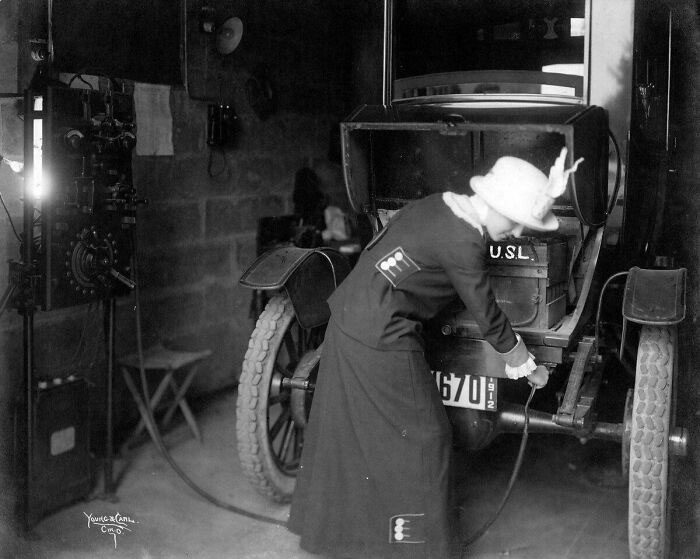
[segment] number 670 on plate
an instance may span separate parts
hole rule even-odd
[[[498,387],[498,380],[493,377],[487,377],[475,375],[446,373],[441,371],[431,371],[435,379],[438,390],[445,405],[456,407],[493,411],[497,411]]]

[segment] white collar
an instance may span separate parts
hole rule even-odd
[[[486,222],[487,215],[490,209],[488,205],[482,198],[477,195],[474,195],[469,198],[477,213],[480,221],[484,225]]]
[[[485,235],[482,226],[489,208],[482,200],[475,196],[470,197],[466,195],[447,191],[443,193],[443,200],[453,213],[456,216],[478,230],[481,235]]]

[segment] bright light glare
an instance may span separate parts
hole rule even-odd
[[[43,137],[43,132],[42,119],[38,118],[33,120],[33,167],[29,185],[29,189],[33,197],[38,200],[42,198],[45,194],[45,183],[43,173],[42,155]],[[43,97],[37,97],[34,101],[34,111],[41,111],[43,107]]]

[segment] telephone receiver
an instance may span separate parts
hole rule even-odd
[[[229,144],[234,138],[234,121],[238,118],[236,113],[232,106],[221,104],[208,104],[207,132],[207,144],[211,146],[223,146]]]

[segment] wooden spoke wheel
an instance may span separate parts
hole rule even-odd
[[[290,300],[284,295],[276,295],[269,300],[258,320],[250,339],[238,386],[237,421],[238,452],[244,474],[259,492],[277,502],[289,502],[293,493],[303,445],[304,429],[311,404],[311,392],[300,388],[292,388],[284,380],[295,377],[313,382],[318,368],[318,348],[322,342],[325,328],[303,329],[296,319]]]

